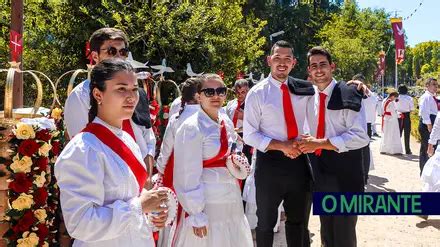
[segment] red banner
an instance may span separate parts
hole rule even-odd
[[[402,63],[404,59],[405,49],[404,32],[402,24],[402,19],[400,18],[391,18],[391,22],[394,36],[395,44],[396,56],[396,60],[397,64],[401,64]]]
[[[14,30],[11,29],[10,32],[10,44],[9,44],[11,55],[11,60],[14,61],[18,61],[19,57],[22,53],[23,49],[22,42],[22,35]]]

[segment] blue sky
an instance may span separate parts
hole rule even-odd
[[[407,45],[413,46],[421,42],[432,40],[440,41],[440,31],[438,31],[440,4],[440,0],[423,0],[422,4],[417,11],[412,17],[405,21],[403,21],[403,26],[405,30],[407,38]],[[356,0],[360,8],[383,8],[388,12],[394,13],[398,10],[397,15],[403,17],[403,18],[409,16],[420,4],[421,0]]]

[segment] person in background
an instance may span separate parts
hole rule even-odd
[[[131,119],[128,119],[123,122],[123,129],[133,137],[140,148],[149,173],[151,175],[154,160],[156,140],[152,129],[150,120],[147,95],[143,88],[139,87],[139,102]],[[98,63],[106,59],[112,58],[127,59],[129,52],[128,45],[128,38],[124,32],[115,28],[100,28],[91,35],[90,40],[91,56],[96,63]],[[64,119],[69,137],[72,138],[79,133],[85,128],[88,122],[88,114],[90,107],[90,80],[85,80],[76,86],[66,100],[64,111]],[[148,178],[146,186],[150,187]]]
[[[419,158],[420,174],[422,173],[424,165],[428,159],[428,155],[427,153],[429,136],[432,130],[432,127],[435,121],[438,112],[436,96],[437,91],[438,87],[438,83],[436,79],[432,78],[428,78],[425,82],[425,86],[426,90],[419,100],[419,115],[420,117],[418,129],[421,137],[421,141]]]
[[[382,128],[383,134],[381,141],[380,152],[382,154],[403,154],[402,144],[399,132],[399,114],[396,109],[396,101],[399,96],[397,92],[391,92],[385,100],[383,104]]]
[[[411,113],[414,109],[414,104],[413,99],[412,97],[408,95],[408,89],[406,85],[401,85],[398,87],[398,91],[399,95],[398,100],[396,100],[396,106],[397,110],[400,114],[399,122],[400,132],[400,136],[402,136],[402,132],[405,131],[404,136],[405,150],[406,154],[412,154],[410,147],[411,124]]]

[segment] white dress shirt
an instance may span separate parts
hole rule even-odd
[[[397,111],[401,113],[403,113],[410,112],[414,110],[414,104],[413,99],[411,96],[404,94],[406,95],[401,94],[403,95],[399,95],[398,100],[399,98],[398,102],[396,102]]]
[[[82,131],[88,123],[88,115],[90,107],[90,80],[85,80],[76,86],[68,97],[65,103],[64,110],[64,120],[68,133],[71,138]],[[145,126],[141,126],[136,124],[131,120],[132,125],[136,140],[141,149],[141,152],[144,158],[148,155],[155,156],[155,151],[156,139],[153,131],[150,127],[148,130]]]
[[[435,122],[432,129],[428,143],[433,145],[437,145],[437,143],[440,139],[440,111],[437,115]],[[440,151],[440,144],[437,148],[438,151]]]
[[[430,119],[430,115],[437,115],[438,112],[437,103],[434,99],[434,95],[432,95],[429,91],[425,91],[425,93],[420,97],[419,102],[419,116],[421,117],[423,124],[432,124]]]
[[[231,120],[232,122],[233,120],[233,118],[238,105],[238,100],[236,99],[232,99],[234,100],[229,101],[225,107],[225,109],[226,113]],[[236,128],[242,128],[243,126],[243,120],[241,119],[237,119],[237,123]]]
[[[176,98],[171,104],[169,112],[169,116],[171,116],[179,112],[181,107],[181,96],[180,96]]]
[[[196,104],[192,105],[186,105],[184,110],[179,117],[178,113],[172,115],[169,121],[164,134],[159,156],[156,163],[156,167],[160,173],[164,174],[164,171],[172,152],[173,152],[176,133],[178,129],[184,121],[194,114],[194,113],[198,112],[200,108],[200,104]]]
[[[365,107],[366,119],[367,123],[375,123],[377,114],[376,113],[377,106],[378,102],[377,96],[373,94],[367,98],[362,100],[363,107]]]
[[[124,160],[94,135],[90,133],[79,133],[68,143],[57,159],[55,166],[55,174],[60,191],[61,208],[68,233],[75,239],[73,246],[96,246],[100,247],[117,246],[154,246],[151,230],[148,225],[146,216],[143,212],[139,196],[139,186],[135,176]],[[145,167],[139,148],[130,135],[120,129],[111,126],[97,118],[92,122],[101,124],[109,129],[128,146],[140,163]]]
[[[331,83],[321,92],[327,95],[326,99],[325,124],[325,138],[329,139],[330,143],[337,148],[337,152],[344,152],[359,149],[368,145],[370,140],[367,134],[366,118],[364,110],[362,106],[360,112],[347,109],[339,110],[331,110],[327,109],[328,103],[334,88],[337,82],[333,79]],[[310,126],[311,135],[316,137],[319,111],[319,89],[315,86],[315,93],[314,100],[309,101],[309,104],[307,108],[307,119]]]
[[[261,152],[265,152],[272,139],[283,141],[287,141],[287,129],[285,121],[283,107],[282,92],[280,88],[282,83],[276,80],[271,75],[250,89],[245,101],[245,107],[243,125],[243,135],[245,143],[256,148]],[[307,96],[300,96],[290,93],[291,100],[298,129],[298,135],[302,135],[307,127],[305,125],[305,111],[308,101],[313,97]],[[284,84],[288,83],[285,80]]]

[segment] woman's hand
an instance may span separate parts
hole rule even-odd
[[[434,148],[432,144],[428,144],[428,146],[427,153],[429,157],[432,157],[434,153]]]
[[[143,190],[141,193],[140,198],[143,212],[145,213],[156,212],[162,212],[168,209],[164,206],[168,199],[167,191],[165,190]]]
[[[205,226],[201,227],[193,227],[193,231],[195,235],[201,238],[205,237],[206,235],[207,237],[207,227]]]
[[[152,216],[150,219],[151,223],[157,228],[161,229],[161,228],[165,227],[165,223],[168,217],[168,213],[167,211],[163,211],[159,213],[156,216]]]

